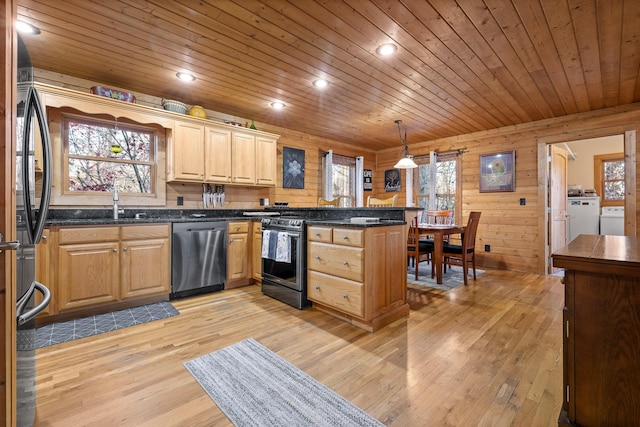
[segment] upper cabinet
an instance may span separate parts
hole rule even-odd
[[[279,135],[233,126],[141,105],[116,100],[91,94],[46,85],[38,84],[40,95],[45,105],[56,108],[69,107],[91,114],[107,114],[117,118],[127,118],[140,123],[150,123],[159,124],[167,130],[167,181],[227,184],[234,184],[250,186],[276,186],[277,142]]]
[[[277,177],[277,139],[264,137],[265,136],[256,136],[256,184],[264,186],[276,186]]]
[[[181,182],[201,182],[258,186],[276,186],[276,177],[277,135],[224,125],[199,124],[204,120],[176,120],[171,136],[168,140],[168,181]]]

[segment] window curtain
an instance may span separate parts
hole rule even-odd
[[[326,200],[333,200],[332,180],[333,160],[333,150],[327,150],[323,159],[323,175],[323,182],[322,197]]]
[[[355,172],[356,179],[355,186],[355,197],[356,207],[364,207],[364,158],[365,157],[361,156],[356,157]]]

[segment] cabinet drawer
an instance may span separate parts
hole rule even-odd
[[[116,227],[89,227],[67,228],[61,228],[59,231],[59,244],[69,244],[94,242],[115,241],[119,241],[119,233],[120,227],[114,226]]]
[[[317,242],[310,242],[309,248],[308,265],[308,269],[330,274],[344,278],[361,282],[363,281],[364,249]]]
[[[247,233],[249,230],[249,221],[231,221],[228,223],[228,227],[229,233]]]
[[[122,226],[121,231],[121,240],[141,240],[153,238],[168,238],[170,234],[170,226],[166,224],[156,225],[144,225]]]
[[[309,271],[308,276],[308,298],[336,309],[359,317],[363,317],[362,291],[363,284],[314,271]]]
[[[361,229],[355,229],[335,228],[333,231],[333,243],[343,245],[359,247],[363,247],[363,241],[364,231]]]
[[[309,241],[314,241],[330,243],[332,242],[332,229],[328,227],[309,226],[307,235]]]

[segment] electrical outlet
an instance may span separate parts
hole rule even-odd
[[[484,251],[486,252],[490,252],[490,248],[491,249],[489,244],[485,244],[484,247]]]
[[[178,196],[177,199],[177,204],[178,206],[182,206],[184,203],[184,201],[183,196]]]
[[[526,204],[526,198],[520,198],[519,203],[521,206],[525,206]]]

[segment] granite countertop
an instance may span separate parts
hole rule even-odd
[[[318,225],[339,226],[358,227],[363,228],[380,227],[400,225],[405,225],[407,221],[401,220],[390,220],[382,219],[377,222],[351,222],[350,218],[345,219],[338,219],[332,220],[314,219],[304,221],[308,225]]]
[[[414,208],[287,208],[281,209],[270,208],[262,209],[227,209],[205,210],[151,209],[130,209],[119,215],[119,219],[113,219],[113,211],[109,209],[51,209],[47,217],[46,226],[65,226],[86,225],[90,226],[105,225],[117,225],[171,223],[247,220],[259,220],[264,217],[273,216],[297,216],[303,218],[310,224],[338,225],[358,227],[375,227],[405,224],[404,215],[404,210],[410,210]],[[380,222],[372,223],[353,223],[349,220],[354,217],[370,217],[379,218]]]

